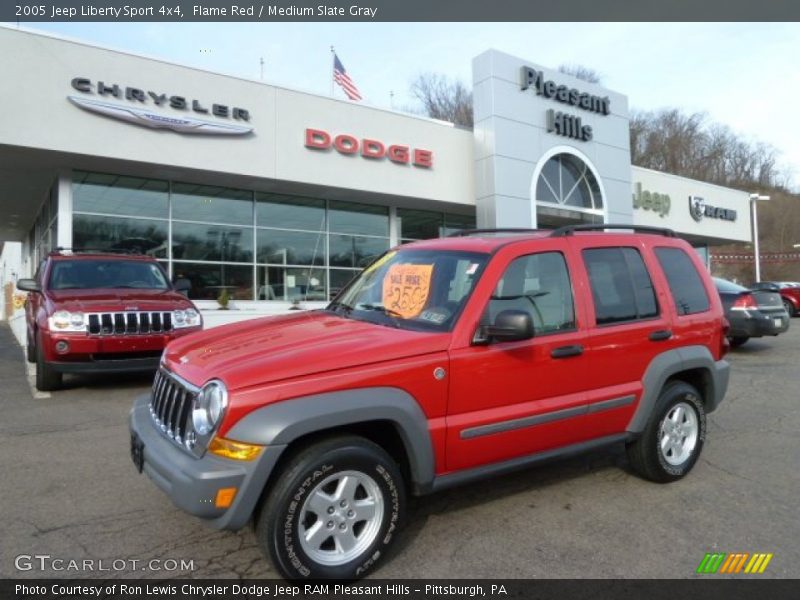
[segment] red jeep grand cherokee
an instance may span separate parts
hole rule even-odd
[[[728,387],[726,326],[718,294],[694,249],[665,229],[640,233],[601,232],[632,227],[601,225],[532,232],[475,231],[448,238],[411,243],[387,252],[352,281],[326,309],[219,327],[169,344],[151,393],[136,400],[130,416],[132,460],[180,507],[220,528],[237,529],[255,517],[257,540],[286,578],[355,578],[379,565],[404,518],[408,493],[423,494],[563,456],[616,443],[625,443],[632,468],[651,481],[666,482],[684,477],[698,460],[706,435],[706,414],[716,409]]]
[[[186,284],[173,287],[160,264],[154,259],[146,256],[91,253],[80,254],[57,251],[49,254],[41,264],[34,279],[22,279],[17,282],[18,289],[30,292],[26,305],[28,362],[36,363],[36,386],[40,391],[56,390],[61,384],[63,373],[122,372],[154,370],[158,367],[159,358],[167,342],[186,333],[199,330],[202,326],[201,316],[191,301],[179,292],[188,288]]]

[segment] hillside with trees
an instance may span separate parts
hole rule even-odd
[[[632,110],[630,121],[630,143],[632,164],[643,167],[771,197],[770,201],[759,203],[758,216],[762,279],[800,281],[800,248],[794,248],[794,244],[800,244],[800,196],[791,180],[791,172],[780,165],[778,150],[766,144],[750,140],[723,124],[714,122],[705,113],[688,113],[678,108],[667,108],[657,111]],[[461,82],[435,73],[426,73],[418,76],[411,86],[411,93],[422,105],[424,114],[469,128],[473,127],[472,91]],[[753,250],[751,243],[712,247],[712,274],[748,284],[754,279]],[[559,71],[592,83],[602,83],[602,76],[592,69],[578,65],[561,65]]]

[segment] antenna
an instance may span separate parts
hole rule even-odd
[[[260,78],[263,82],[264,76],[264,66],[265,62],[263,57],[261,57],[260,60]]]

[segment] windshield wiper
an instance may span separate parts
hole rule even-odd
[[[361,310],[367,310],[378,311],[388,316],[402,318],[402,314],[394,310],[389,308],[382,305],[367,303],[363,304],[356,305],[356,309]]]

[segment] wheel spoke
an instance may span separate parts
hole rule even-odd
[[[341,477],[338,483],[334,498],[337,500],[344,500],[353,501],[355,497],[355,493],[359,483],[358,479],[351,475],[346,475]]]
[[[322,519],[318,519],[305,533],[305,540],[308,545],[316,549],[320,548],[324,541],[331,536],[331,532],[326,528],[325,523]]]
[[[320,490],[316,490],[309,498],[306,505],[306,509],[315,514],[321,519],[326,517],[328,507],[333,504],[335,500]]]
[[[675,410],[675,421],[678,425],[682,425],[684,423],[685,415],[684,407],[679,405]]]
[[[345,531],[337,532],[334,538],[337,551],[341,553],[345,553],[351,550],[356,544],[356,539],[353,533],[352,527],[350,527]]]
[[[362,521],[364,520],[369,521],[374,518],[376,511],[376,506],[373,499],[365,499],[354,502],[354,509],[356,513],[356,521]]]

